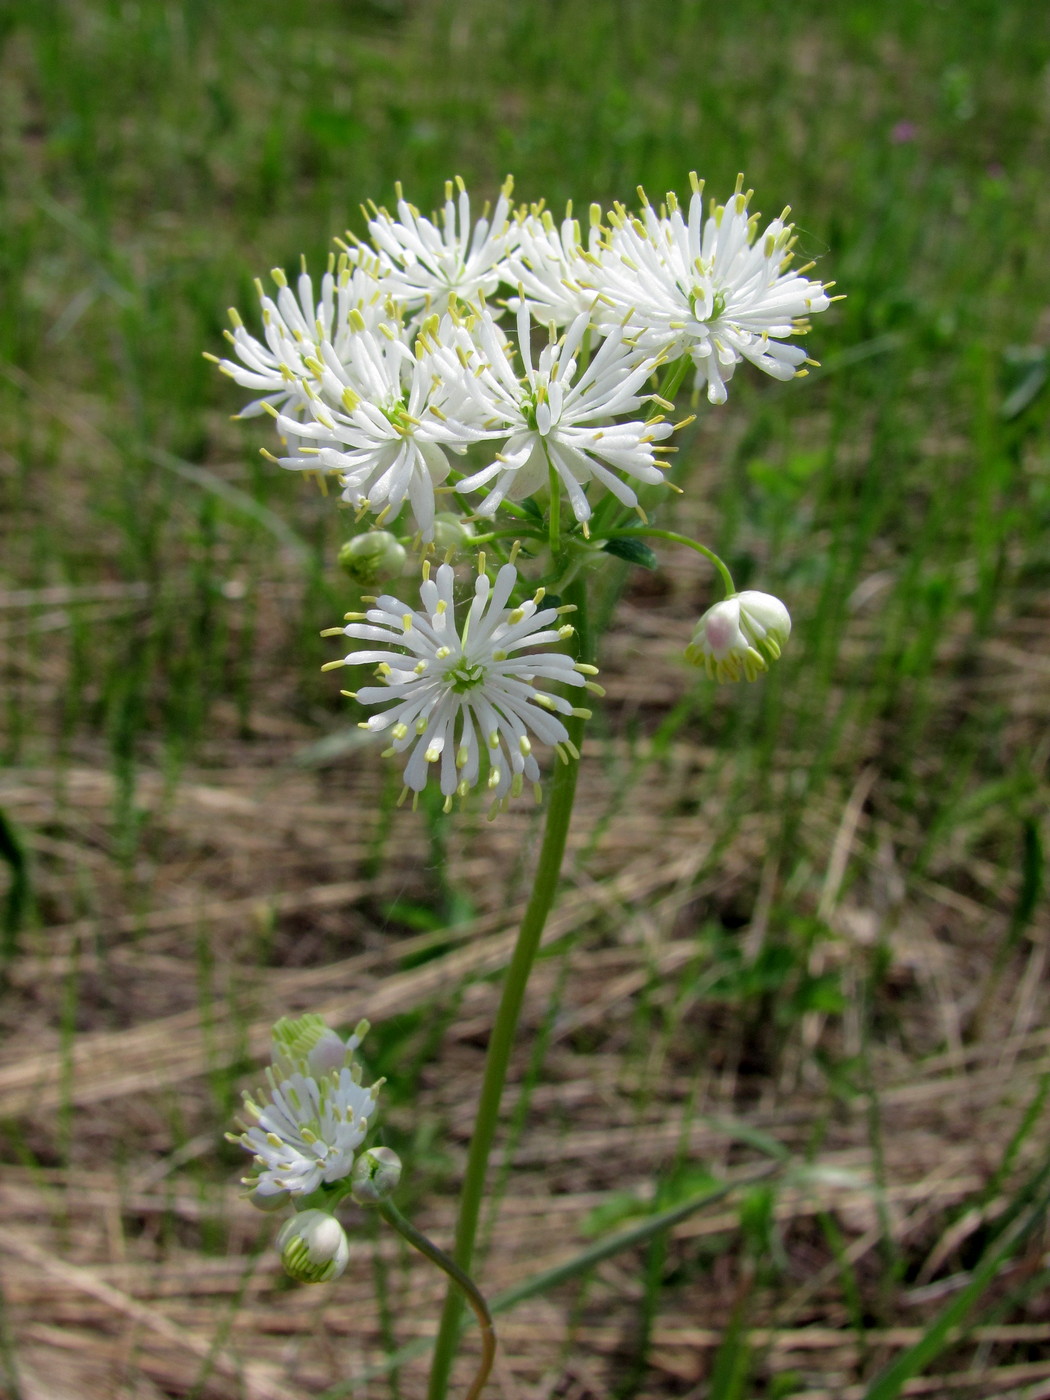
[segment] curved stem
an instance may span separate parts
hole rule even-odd
[[[611,531],[603,538],[645,537],[662,539],[670,542],[684,545],[699,553],[711,562],[719,572],[727,591],[727,596],[731,596],[737,592],[731,573],[724,562],[710,549],[689,537],[671,531],[645,526],[633,526]]]
[[[491,1033],[475,1123],[462,1187],[453,1254],[457,1265],[466,1272],[470,1268],[490,1156],[498,1124],[501,1099],[527,983],[557,889],[572,814],[579,763],[576,757],[559,764],[552,775],[543,839],[531,893],[504,981],[499,1005]],[[444,1400],[459,1335],[461,1299],[452,1288],[446,1298],[434,1352],[428,1392],[429,1400]],[[567,588],[566,597],[577,606],[574,618],[580,661],[590,662],[591,643],[587,621],[585,588],[578,579]],[[576,714],[565,721],[577,753],[582,739],[584,719]]]
[[[496,1350],[496,1336],[490,1310],[484,1298],[471,1278],[460,1266],[408,1221],[388,1199],[378,1206],[381,1215],[406,1241],[447,1274],[462,1296],[469,1303],[477,1318],[482,1342],[482,1355],[479,1367],[465,1400],[477,1400],[491,1372]]]

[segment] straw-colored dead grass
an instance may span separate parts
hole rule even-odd
[[[0,773],[0,806],[30,839],[42,927],[24,938],[2,1006],[8,1036],[0,1062],[2,1282],[9,1393],[25,1400],[145,1400],[175,1396],[291,1400],[367,1373],[385,1354],[376,1270],[385,1271],[392,1331],[399,1345],[432,1333],[442,1290],[429,1268],[358,1219],[351,1270],[332,1289],[290,1289],[267,1242],[274,1226],[239,1199],[234,1153],[221,1142],[230,1073],[252,1084],[274,1015],[312,1008],[343,1025],[366,1013],[377,1026],[426,1007],[452,1012],[422,1072],[417,1104],[393,1102],[387,1121],[419,1146],[413,1217],[438,1240],[447,1242],[489,1023],[527,882],[537,820],[527,811],[455,825],[443,879],[470,894],[476,913],[448,934],[411,933],[388,912],[393,899],[433,902],[441,894],[420,816],[401,810],[384,833],[377,805],[384,772],[371,752],[313,771],[288,759],[313,730],[288,716],[278,700],[260,707],[249,739],[221,711],[203,758],[173,784],[144,766],[133,791],[142,837],[130,868],[118,858],[116,778],[88,746],[70,763]],[[483,1277],[492,1294],[581,1250],[586,1216],[617,1190],[650,1197],[655,1176],[681,1160],[732,1178],[761,1158],[747,1135],[763,1131],[821,1171],[776,1190],[777,1267],[754,1275],[733,1201],[697,1213],[673,1231],[641,1395],[700,1395],[733,1306],[747,1294],[756,1379],[793,1370],[805,1400],[853,1400],[877,1366],[919,1337],[923,1324],[965,1281],[973,1243],[1002,1201],[959,1213],[988,1180],[1050,1061],[1041,1008],[1048,922],[1043,910],[989,1001],[979,996],[1016,890],[1017,872],[963,853],[910,879],[907,856],[921,841],[881,788],[877,736],[856,736],[856,760],[804,813],[794,906],[827,927],[808,970],[835,973],[850,999],[842,1016],[810,1012],[783,1027],[718,993],[696,936],[713,921],[750,953],[763,946],[783,873],[770,862],[779,816],[739,801],[740,770],[681,735],[657,758],[644,738],[591,741],[564,887],[529,994],[514,1080],[521,1083],[539,1035],[549,1040],[491,1230]],[[497,1389],[507,1398],[608,1396],[629,1371],[641,1328],[642,1254],[634,1250],[502,1317]],[[942,1397],[1050,1396],[1050,1314],[1031,1303],[1022,1318],[980,1326],[937,1375],[913,1381],[904,1393]],[[691,680],[668,656],[688,608],[674,591],[626,603],[605,671],[618,734],[675,701]],[[1025,732],[1048,677],[1016,638],[987,643],[976,687],[993,689]],[[868,1045],[860,1002],[876,948],[887,962],[875,1043]],[[841,1274],[850,1267],[869,1309],[862,1338],[845,1306]],[[1009,1265],[996,1296],[1042,1265],[1042,1240]],[[775,786],[788,787],[808,755],[782,753]],[[425,1357],[402,1368],[403,1395],[420,1394]],[[846,1258],[834,1260],[821,1217],[836,1221]],[[821,1062],[852,1065],[833,1096]],[[382,1375],[361,1382],[355,1394],[387,1395]],[[863,613],[845,647],[863,647]],[[1032,1163],[1038,1131],[1013,1176]]]

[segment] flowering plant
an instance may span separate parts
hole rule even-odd
[[[639,209],[590,207],[586,234],[570,208],[559,224],[542,204],[514,206],[511,179],[476,220],[463,181],[448,182],[442,212],[427,219],[398,192],[395,213],[369,206],[366,239],[347,234],[316,285],[304,264],[294,290],[278,268],[272,295],[259,284],[261,339],[234,310],[223,372],[255,395],[241,416],[270,414],[280,437],[279,465],[336,481],[355,524],[339,560],[357,583],[391,585],[325,633],[349,637],[356,646],[328,667],[371,667],[375,682],[346,693],[366,712],[362,727],[387,739],[386,755],[403,762],[404,793],[419,796],[433,771],[447,811],[484,785],[497,811],[526,790],[543,792],[535,742],[555,750],[542,849],[493,1031],[461,1200],[454,1259],[440,1264],[477,1309],[468,1270],[505,1073],[526,983],[555,893],[571,815],[584,724],[591,712],[572,699],[581,689],[600,695],[586,584],[604,558],[651,562],[653,539],[692,547],[716,568],[726,595],[700,618],[684,656],[718,682],[754,681],[779,657],[792,629],[787,607],[768,593],[737,591],[726,564],[706,545],[649,521],[670,488],[671,441],[696,415],[674,409],[680,390],[722,405],[736,367],[745,361],[778,381],[802,376],[812,362],[797,340],[830,302],[827,286],[793,265],[794,234],[786,211],[763,227],[741,178],[727,203],[704,202],[702,182],[692,175],[687,206],[670,193],[658,208],[642,193]],[[314,1027],[277,1037],[268,1104],[246,1103],[255,1120],[237,1139],[255,1156],[255,1197],[304,1196],[349,1180],[376,1100],[344,1058],[353,1052]],[[284,1258],[299,1278],[332,1278],[344,1257],[340,1237],[324,1220],[308,1219],[281,1234]],[[450,1292],[436,1347],[430,1400],[444,1396],[459,1328],[459,1299]],[[397,581],[408,568],[422,573],[417,603]],[[366,1162],[362,1200],[386,1176]]]

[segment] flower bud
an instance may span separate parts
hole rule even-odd
[[[769,663],[778,659],[791,631],[790,615],[784,604],[771,594],[747,590],[728,598],[710,608],[699,620],[685,655],[692,664],[705,667],[708,676],[720,682],[737,682],[743,677],[751,682],[768,670]]]
[[[369,1027],[363,1019],[346,1042],[315,1013],[307,1013],[297,1018],[282,1017],[273,1025],[271,1046],[274,1072],[279,1079],[286,1079],[296,1072],[319,1079],[332,1071],[348,1067],[353,1063],[353,1053],[359,1046]]]
[[[456,552],[469,545],[474,536],[473,526],[452,512],[440,512],[435,516],[434,527],[434,543],[439,553]]]
[[[329,1282],[341,1276],[349,1262],[349,1243],[343,1227],[335,1217],[321,1210],[311,1209],[297,1214],[287,1221],[278,1234],[276,1242],[286,1272],[295,1280],[305,1283]]]
[[[394,535],[386,531],[373,530],[346,541],[339,550],[338,563],[354,582],[363,586],[370,586],[378,582],[398,577],[402,571],[406,558],[406,551]]]
[[[385,1147],[375,1147],[367,1150],[358,1157],[352,1171],[352,1197],[357,1204],[364,1206],[375,1205],[387,1199],[397,1187],[402,1173],[402,1164],[396,1153]]]

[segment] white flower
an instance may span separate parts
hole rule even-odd
[[[672,359],[688,353],[697,369],[696,386],[707,383],[710,402],[725,402],[725,384],[742,358],[776,378],[786,380],[798,373],[807,356],[801,346],[784,343],[785,338],[808,330],[808,317],[831,304],[823,285],[789,269],[794,241],[793,226],[784,222],[788,209],[758,234],[758,216],[748,214],[749,193],[741,192],[742,176],[732,200],[703,216],[702,183],[693,175],[688,217],[684,217],[673,194],[668,195],[669,214],[658,214],[647,201],[638,218],[616,209],[597,281],[605,308],[603,324],[626,326],[628,332]]]
[[[578,362],[589,327],[588,313],[579,314],[560,338],[549,342],[533,365],[528,307],[522,302],[517,309],[517,331],[525,375],[519,378],[505,348],[498,326],[483,312],[470,327],[482,359],[458,386],[462,394],[470,397],[490,439],[509,434],[490,463],[458,483],[460,491],[491,485],[477,512],[490,517],[506,497],[519,500],[545,488],[552,468],[566,491],[577,521],[587,521],[593,509],[583,486],[594,479],[627,506],[637,505],[636,491],[623,477],[650,484],[664,480],[652,445],[674,430],[658,416],[645,421],[614,422],[615,417],[638,412],[646,396],[638,393],[657,366],[657,358],[639,353],[618,330],[609,333],[577,376]]]
[[[283,1225],[276,1238],[276,1246],[281,1254],[285,1271],[298,1282],[315,1283],[334,1281],[344,1273],[349,1261],[349,1244],[344,1228],[334,1216],[322,1210],[310,1209],[296,1214]]]
[[[516,249],[508,256],[508,280],[517,286],[538,323],[564,326],[586,312],[589,316],[595,304],[594,263],[599,252],[601,210],[592,204],[588,242],[583,244],[579,222],[572,218],[570,209],[559,227],[548,210],[534,209],[519,220]],[[520,298],[512,297],[507,300],[507,306],[516,311]]]
[[[507,177],[490,220],[484,214],[475,224],[471,223],[470,200],[462,180],[457,176],[458,198],[454,198],[454,182],[447,182],[441,228],[404,200],[398,184],[397,220],[384,209],[376,209],[367,227],[379,257],[386,287],[407,311],[444,313],[453,297],[472,304],[480,296],[491,296],[505,278],[505,258],[516,239],[516,227],[510,219],[513,180]]]
[[[526,779],[537,785],[540,776],[529,733],[566,756],[579,756],[559,715],[588,716],[562,696],[535,687],[534,681],[580,687],[595,670],[562,653],[535,650],[568,638],[572,627],[557,625],[563,608],[540,608],[543,590],[516,608],[508,607],[518,576],[513,564],[503,565],[492,585],[481,566],[462,626],[457,629],[453,568],[443,563],[432,576],[425,564],[418,611],[388,594],[378,598],[365,615],[353,615],[347,627],[330,631],[382,646],[354,652],[329,665],[376,665],[382,684],[359,689],[355,696],[363,705],[391,704],[361,725],[370,732],[390,732],[391,742],[384,756],[408,754],[403,776],[407,790],[422,791],[435,764],[448,811],[454,795],[465,796],[488,767],[487,785],[499,806],[506,797],[519,795]]]
[[[708,676],[720,682],[737,682],[743,677],[752,682],[769,668],[767,664],[778,659],[790,635],[791,622],[787,607],[774,595],[747,590],[733,595],[712,607],[701,617],[685,655],[692,664],[705,667]]]
[[[396,515],[408,501],[425,542],[433,538],[436,488],[446,480],[450,469],[448,453],[463,454],[470,443],[486,436],[477,426],[455,420],[446,409],[457,378],[465,373],[456,357],[436,362],[440,334],[459,335],[458,329],[448,318],[440,327],[435,318],[410,346],[389,323],[371,328],[352,311],[349,318],[350,331],[340,350],[324,339],[304,364],[308,377],[300,381],[311,418],[301,423],[277,413],[278,429],[305,444],[295,457],[280,458],[281,465],[301,470],[337,472],[343,481],[343,497],[358,510],[376,512],[380,523]]]
[[[260,1103],[245,1094],[245,1109],[253,1122],[242,1134],[229,1136],[254,1155],[254,1173],[244,1180],[253,1193],[263,1197],[283,1192],[306,1196],[322,1184],[345,1179],[352,1170],[355,1152],[366,1136],[370,1118],[375,1109],[380,1083],[365,1088],[360,1082],[358,1068],[354,1066],[335,1069],[315,1077],[296,1070],[280,1078],[273,1070],[268,1072],[268,1099],[260,1094]]]
[[[311,377],[307,363],[323,340],[332,340],[337,356],[345,343],[352,309],[371,328],[396,317],[396,312],[378,281],[378,261],[342,254],[338,260],[330,256],[318,299],[304,260],[294,295],[282,269],[274,269],[271,275],[277,287],[276,300],[267,295],[260,280],[255,281],[259,297],[265,344],[249,333],[235,308],[229,311],[234,330],[225,334],[241,363],[209,356],[237,384],[262,393],[237,415],[243,418],[259,415],[269,406],[295,418],[309,411],[309,400],[302,381]],[[294,445],[298,432],[288,434]]]

